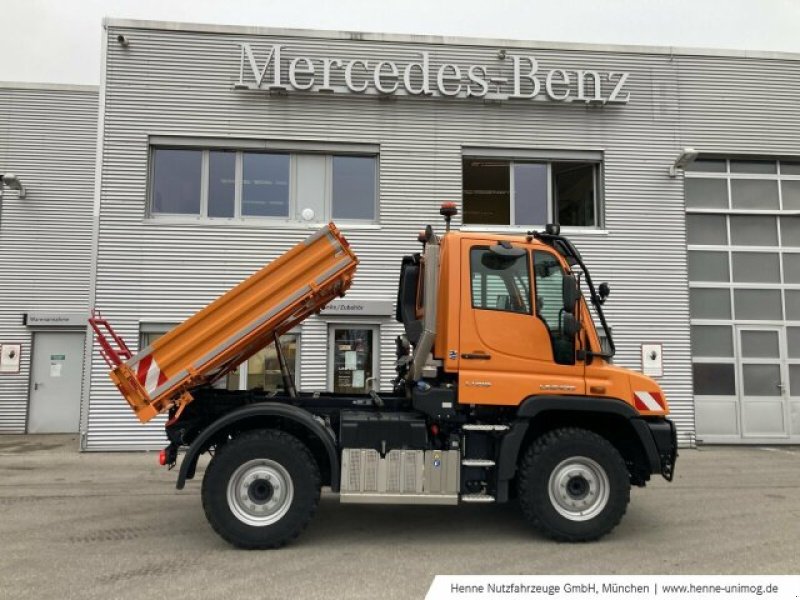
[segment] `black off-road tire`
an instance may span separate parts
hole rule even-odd
[[[611,531],[618,525],[626,511],[630,498],[630,475],[622,456],[608,440],[593,432],[578,428],[563,428],[546,433],[534,441],[526,450],[519,464],[518,477],[519,500],[524,517],[537,531],[554,540],[566,542],[585,542],[597,540]],[[601,510],[601,502],[597,504],[598,513],[585,520],[564,516],[558,509],[558,500],[551,500],[550,489],[551,476],[557,481],[555,470],[562,474],[570,471],[565,465],[571,465],[573,460],[599,467],[607,478],[608,498]]]
[[[283,431],[266,429],[243,433],[221,446],[207,467],[202,484],[202,503],[207,518],[213,529],[224,539],[233,545],[245,549],[269,549],[278,548],[295,539],[305,528],[315,513],[320,500],[321,482],[319,468],[309,449],[295,437]],[[282,503],[286,512],[273,523],[262,525],[249,524],[236,515],[229,499],[229,482],[242,466],[260,459],[270,461],[271,468],[280,471],[274,464],[279,465],[291,480],[291,484],[292,494],[291,501]]]

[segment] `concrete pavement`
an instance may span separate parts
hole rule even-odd
[[[157,466],[157,453],[77,453],[77,439],[63,436],[0,436],[0,598],[359,598],[422,598],[435,574],[608,574],[797,573],[800,553],[800,447],[712,447],[682,451],[675,480],[671,485],[658,478],[642,490],[634,488],[630,508],[621,525],[608,537],[596,543],[580,545],[557,544],[539,537],[526,528],[516,505],[437,507],[340,505],[334,495],[326,495],[313,522],[297,542],[279,551],[249,552],[234,549],[217,537],[206,523],[199,497],[199,478],[180,493],[174,489],[175,474]]]

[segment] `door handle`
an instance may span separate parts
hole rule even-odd
[[[40,385],[38,382],[35,382],[34,385],[34,391],[38,390]]]
[[[461,358],[469,360],[487,360],[491,359],[491,355],[481,352],[475,352],[473,353],[465,353],[461,354]]]

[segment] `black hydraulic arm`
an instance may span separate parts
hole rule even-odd
[[[279,334],[276,332],[274,336],[274,341],[278,360],[285,391],[290,398],[297,398],[297,393],[294,381],[292,375],[289,370],[283,351]]]

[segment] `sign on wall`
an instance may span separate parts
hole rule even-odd
[[[84,313],[51,312],[37,311],[25,313],[23,317],[23,324],[32,327],[85,327],[87,324],[88,315]]]
[[[655,343],[653,344],[641,344],[641,361],[643,374],[652,377],[663,377],[663,349],[662,344]]]
[[[0,347],[0,373],[12,374],[16,374],[20,372],[21,344],[2,344]]]
[[[497,101],[516,100],[552,101],[565,103],[578,102],[589,104],[627,104],[631,94],[626,88],[630,72],[559,68],[543,69],[536,57],[526,54],[514,54],[501,49],[494,60],[485,64],[463,64],[452,62],[432,66],[431,53],[426,51],[409,53],[413,58],[405,62],[385,59],[314,57],[303,55],[290,46],[277,43],[267,47],[243,42],[240,46],[239,80],[233,87],[238,90],[265,90],[277,92],[294,91],[392,96],[419,96],[484,99]]]
[[[319,312],[324,316],[338,315],[347,316],[389,316],[393,314],[393,303],[389,301],[373,300],[358,300],[334,299]]]

